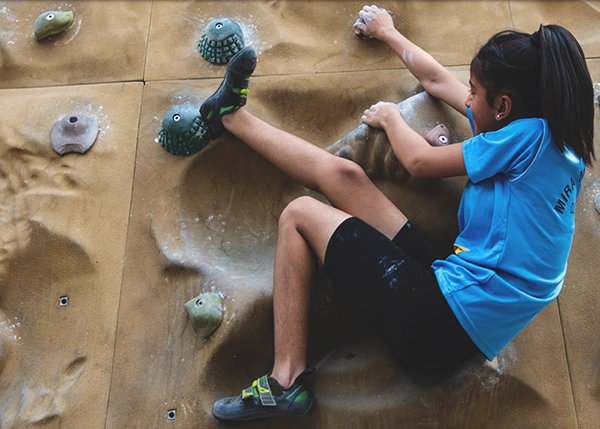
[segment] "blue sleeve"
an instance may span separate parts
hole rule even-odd
[[[531,165],[542,143],[544,134],[549,132],[545,120],[529,118],[514,121],[500,130],[480,134],[464,142],[462,147],[464,159],[468,177],[472,182],[476,183],[498,174],[504,174],[511,179],[517,178]]]

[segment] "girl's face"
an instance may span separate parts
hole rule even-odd
[[[470,87],[470,91],[465,101],[465,105],[471,108],[471,111],[475,125],[475,135],[486,132],[500,129],[501,127],[500,121],[497,120],[496,116],[498,112],[496,108],[490,105],[487,101],[487,89],[480,83],[475,75],[472,72],[469,81]]]

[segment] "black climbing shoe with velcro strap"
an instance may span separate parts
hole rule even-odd
[[[256,380],[238,396],[222,398],[213,404],[213,415],[219,419],[231,421],[245,421],[271,417],[279,417],[302,416],[306,415],[314,409],[316,402],[314,396],[307,387],[306,377],[314,371],[310,369],[302,373],[289,388],[285,389],[273,378],[265,375]]]
[[[249,80],[256,66],[257,60],[256,53],[253,48],[248,46],[239,51],[231,58],[227,64],[225,76],[221,84],[215,93],[206,99],[200,108],[201,117],[208,128],[208,134],[210,139],[216,139],[224,130],[221,120],[224,115],[234,112],[242,106],[246,104],[248,92]]]

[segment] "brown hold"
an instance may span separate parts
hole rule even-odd
[[[451,143],[451,139],[450,132],[448,128],[443,124],[439,124],[429,131],[425,136],[425,140],[432,146],[445,146]]]

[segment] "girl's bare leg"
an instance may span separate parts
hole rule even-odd
[[[291,385],[299,374],[307,368],[306,360],[310,310],[317,258],[323,263],[328,241],[336,228],[350,215],[310,197],[300,197],[288,205],[280,217],[275,261],[273,294],[274,316],[275,358],[272,376],[284,387]]]
[[[302,197],[292,202],[282,213],[280,217],[275,261],[273,294],[274,308],[275,359],[272,375],[284,387],[289,386],[306,367],[306,358],[310,310],[317,259],[323,263],[327,244],[335,229],[347,218],[356,215],[392,239],[407,219],[368,178],[362,169],[353,162],[335,156],[295,136],[274,127],[254,116],[243,107],[232,113],[223,117],[222,122],[229,131],[254,150],[296,181],[325,195],[334,207],[322,203],[309,197]]]
[[[375,186],[360,167],[353,162],[336,156],[298,137],[276,128],[254,116],[242,107],[233,113],[226,115],[222,118],[223,125],[234,135],[297,182],[326,196],[333,206],[349,214],[360,218],[390,238],[394,237],[407,220],[403,213]]]

